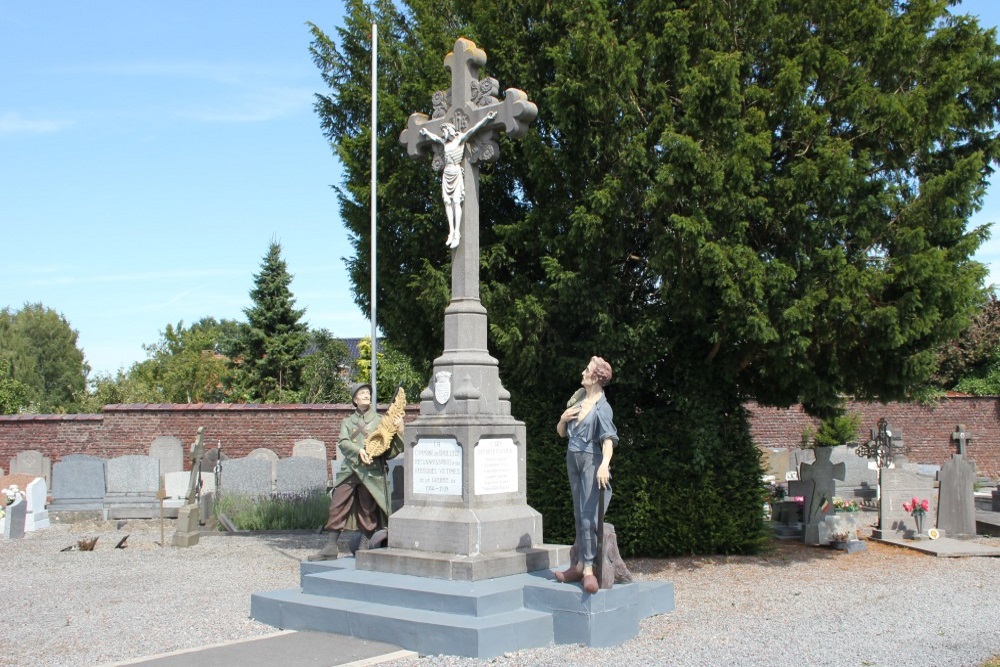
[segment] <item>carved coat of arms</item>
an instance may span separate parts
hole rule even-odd
[[[451,396],[451,377],[452,373],[447,371],[440,371],[435,374],[434,395],[436,402],[442,405],[448,402]]]

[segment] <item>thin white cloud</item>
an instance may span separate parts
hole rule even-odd
[[[45,119],[28,119],[15,112],[8,112],[0,116],[0,136],[22,134],[42,134],[56,132],[73,125],[72,121]]]

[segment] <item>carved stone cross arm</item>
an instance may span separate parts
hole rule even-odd
[[[537,106],[528,100],[525,92],[514,88],[505,89],[503,101],[493,96],[499,92],[499,85],[496,80],[489,77],[478,79],[479,68],[487,62],[485,52],[468,39],[459,38],[454,49],[445,59],[444,66],[452,72],[452,84],[450,90],[437,93],[432,97],[435,110],[433,118],[421,113],[411,114],[399,138],[400,143],[406,146],[407,154],[414,159],[420,159],[436,142],[420,133],[422,129],[440,137],[444,123],[450,123],[459,133],[476,124],[492,111],[497,116],[486,123],[471,141],[470,163],[494,162],[498,157],[497,135],[501,130],[514,139],[523,137],[537,114]]]

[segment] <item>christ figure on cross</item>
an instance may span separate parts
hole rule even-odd
[[[491,111],[466,131],[458,132],[452,123],[444,123],[441,127],[443,136],[437,135],[421,127],[420,135],[442,145],[444,154],[444,167],[442,177],[442,194],[449,226],[449,234],[446,244],[451,248],[457,248],[461,239],[460,228],[462,216],[462,205],[464,201],[465,193],[463,161],[466,143],[478,130],[497,116],[497,111]]]

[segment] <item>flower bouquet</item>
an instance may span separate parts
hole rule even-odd
[[[904,510],[909,513],[914,517],[916,524],[916,531],[917,535],[923,535],[923,518],[930,508],[928,499],[919,500],[913,497],[909,503],[903,502],[902,506]]]

